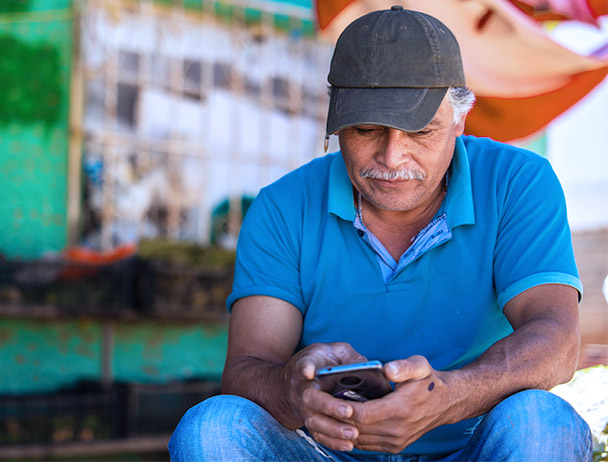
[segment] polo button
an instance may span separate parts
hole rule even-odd
[[[360,237],[363,237],[364,235],[364,231],[360,230],[358,230],[358,233]]]

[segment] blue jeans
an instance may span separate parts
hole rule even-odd
[[[513,395],[501,402],[484,417],[463,449],[447,456],[421,456],[384,454],[371,456],[331,450],[315,442],[301,430],[291,431],[285,428],[261,407],[241,397],[222,395],[208,399],[190,409],[182,418],[169,442],[169,450],[172,462],[215,461],[334,461],[449,461],[584,462],[592,460],[592,441],[589,427],[567,402],[548,392],[540,390],[527,390]]]

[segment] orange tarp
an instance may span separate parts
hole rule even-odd
[[[608,59],[580,55],[554,42],[539,21],[539,12],[532,7],[527,12],[523,7],[530,2],[499,0],[443,0],[439,1],[417,0],[319,0],[316,5],[321,34],[333,41],[352,20],[372,10],[387,8],[396,3],[408,8],[431,14],[444,22],[456,35],[461,46],[468,86],[477,94],[478,101],[467,120],[466,132],[505,141],[523,138],[542,130],[554,119],[580,100],[602,81],[608,73]],[[589,8],[581,13],[587,23],[608,11],[608,1],[577,0],[577,8],[557,12],[542,10],[544,15],[567,17],[566,12],[581,11],[581,2]]]

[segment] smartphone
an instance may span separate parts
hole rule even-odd
[[[316,375],[316,380],[322,390],[327,392],[336,397],[347,400],[363,402],[371,399],[380,398],[393,390],[387,378],[384,376],[382,363],[379,361],[369,361],[367,362],[346,365],[332,366],[319,370]]]

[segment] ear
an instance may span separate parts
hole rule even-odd
[[[460,121],[455,124],[455,134],[457,137],[462,135],[464,132],[466,116],[466,114],[460,118]]]

